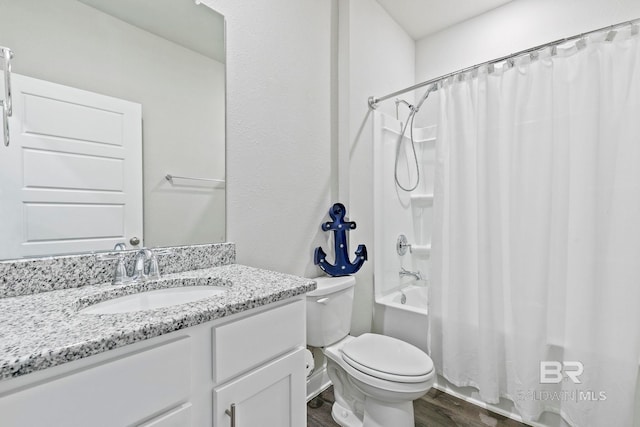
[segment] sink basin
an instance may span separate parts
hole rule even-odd
[[[187,303],[222,294],[229,288],[214,286],[181,286],[183,287],[167,288],[137,293],[108,300],[92,305],[80,310],[82,313],[95,314],[113,314],[155,309]]]

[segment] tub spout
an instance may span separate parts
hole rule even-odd
[[[411,276],[415,278],[417,280],[424,280],[420,271],[415,272],[407,270],[403,267],[402,267],[400,273],[399,271],[399,275],[401,278],[405,276]]]

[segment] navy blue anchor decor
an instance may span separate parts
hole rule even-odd
[[[314,264],[318,265],[324,271],[331,276],[343,276],[356,273],[362,266],[367,259],[367,251],[365,245],[360,244],[355,252],[356,260],[351,264],[347,244],[347,232],[356,228],[356,223],[351,221],[345,221],[346,209],[344,205],[340,203],[335,203],[328,212],[333,221],[322,224],[322,231],[334,231],[335,266],[326,261],[326,254],[321,247],[316,247],[314,255]]]

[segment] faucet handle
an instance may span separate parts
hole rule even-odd
[[[146,271],[146,261],[151,258],[152,251],[147,248],[142,248],[138,250],[134,260],[134,266],[132,275],[131,280],[135,282],[143,280],[142,281],[146,280],[147,276]]]
[[[408,249],[411,253],[411,247],[412,245],[408,243],[407,237],[403,234],[400,234],[397,239],[396,246],[396,250],[398,254],[398,255],[402,256],[406,254],[406,253]]]
[[[163,249],[159,249],[151,251],[150,259],[149,261],[149,265],[148,278],[153,279],[160,279],[161,275],[159,267],[157,255],[166,255],[173,254],[174,250],[167,248]]]
[[[100,261],[108,261],[117,260],[112,279],[112,285],[118,285],[123,284],[129,281],[129,278],[127,274],[123,252],[119,254],[98,254],[96,258]]]
[[[119,255],[117,263],[114,272],[112,280],[112,285],[120,285],[125,283],[129,281],[129,277],[128,277],[123,255]]]
[[[155,280],[160,279],[161,276],[160,273],[157,256],[155,252],[152,252],[149,262],[149,269],[147,277],[150,279]]]

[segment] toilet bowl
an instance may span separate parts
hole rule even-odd
[[[317,289],[307,294],[307,339],[310,346],[320,347],[327,358],[327,373],[334,387],[335,402],[332,409],[332,417],[342,427],[414,427],[413,401],[426,393],[435,381],[435,373],[432,361],[425,352],[412,345],[391,337],[369,333],[356,337],[349,335],[355,279],[351,276],[333,278],[325,277],[315,279],[318,283]]]

